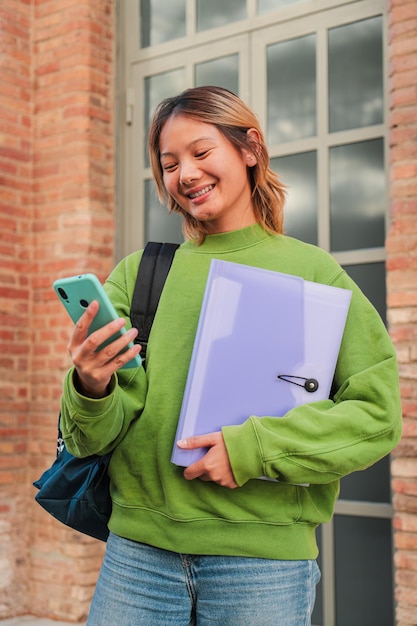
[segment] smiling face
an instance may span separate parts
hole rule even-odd
[[[257,162],[252,152],[238,149],[221,133],[215,125],[204,123],[185,115],[180,114],[169,117],[160,134],[160,157],[163,174],[163,180],[166,190],[185,211],[197,220],[204,223],[208,233],[212,234],[236,230],[256,223],[251,196],[251,188],[248,175],[248,168]]]

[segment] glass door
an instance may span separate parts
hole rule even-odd
[[[341,0],[230,0],[175,0],[169,3],[158,0],[128,0],[119,4],[121,31],[120,37],[121,57],[120,130],[119,257],[141,246],[147,240],[182,241],[180,217],[168,214],[156,198],[146,151],[146,139],[151,113],[160,100],[193,85],[216,84],[234,90],[255,110],[266,133],[272,165],[288,188],[285,223],[286,234],[320,246],[332,253],[365,292],[385,320],[385,238],[387,215],[386,150],[386,114],[385,3],[381,0],[362,0],[345,5]],[[314,626],[392,626],[393,617],[390,481],[389,458],[371,468],[343,479],[333,521],[318,530],[322,575],[314,616]]]

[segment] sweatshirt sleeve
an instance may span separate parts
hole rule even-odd
[[[142,368],[127,370],[128,376],[123,372],[114,375],[110,386],[110,394],[103,399],[91,399],[79,394],[74,385],[74,370],[72,369],[67,373],[64,383],[61,404],[61,428],[66,446],[69,452],[75,456],[83,457],[95,454],[105,454],[113,450],[124,437],[132,421],[140,417],[143,408],[146,395],[146,377]]]
[[[145,403],[147,388],[147,380],[144,367],[119,369],[113,376],[110,386],[110,393],[102,399],[91,399],[79,394],[74,385],[74,368],[70,370],[65,377],[61,402],[61,428],[68,451],[75,456],[83,457],[93,454],[105,454],[114,449],[126,434],[132,422],[140,417]],[[119,315],[126,318],[128,327],[130,327],[130,305],[140,256],[136,254],[128,257],[115,268],[105,285],[106,290]]]
[[[353,293],[349,312],[336,369],[331,399],[302,405],[295,408],[282,417],[252,416],[241,425],[224,427],[222,430],[236,482],[241,486],[251,479],[261,476],[277,479],[283,482],[305,484],[323,484],[336,480],[352,472],[364,469],[390,453],[400,439],[402,418],[397,361],[393,345],[378,313],[353,281],[344,272],[339,279],[337,286],[351,289]]]

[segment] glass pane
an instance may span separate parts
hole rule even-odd
[[[341,488],[340,499],[353,500],[371,502],[377,502],[390,503],[391,499],[390,488],[390,466],[389,457],[386,457],[371,467],[361,472],[355,472],[345,477],[341,481]]]
[[[267,49],[267,86],[268,90],[267,101],[267,135],[269,144],[276,144],[316,135],[316,39],[315,34],[270,45]]]
[[[386,273],[384,261],[377,263],[373,263],[350,265],[343,267],[346,271],[362,290],[375,307],[386,325]]]
[[[145,183],[145,241],[160,241],[165,242],[180,243],[184,241],[181,228],[182,226],[182,219],[180,215],[176,213],[169,213],[167,208],[159,202],[153,180],[147,180]]]
[[[282,8],[282,7],[306,1],[307,0],[258,0],[258,6],[257,10],[258,14],[262,14]]]
[[[383,61],[382,16],[329,30],[329,126],[331,132],[383,123]]]
[[[287,187],[287,198],[284,210],[284,222],[286,234],[317,246],[317,216],[318,212],[317,189],[317,176],[316,151],[281,157],[271,158],[271,167],[279,176],[282,181]]]
[[[228,89],[238,95],[239,91],[239,70],[238,66],[239,58],[238,54],[232,55],[196,64],[195,69],[195,82],[196,86],[210,85],[214,85]]]
[[[144,83],[145,113],[144,126],[146,138],[148,135],[151,118],[154,110],[161,100],[179,93],[186,87],[186,77],[184,67],[179,69],[164,73],[146,77]],[[148,167],[149,159],[147,151],[147,145],[145,140],[145,162]]]
[[[334,147],[330,151],[330,193],[331,215],[331,251],[337,251],[384,246],[385,230],[386,186],[384,167],[384,151],[382,138],[369,141]]]
[[[156,45],[173,39],[185,36],[186,32],[185,28],[186,20],[186,0],[171,0],[167,3],[166,0],[140,0],[140,23],[141,47],[144,48],[152,45]]]
[[[391,519],[373,519],[350,516],[340,516],[336,515],[334,520],[336,561],[336,584],[337,626],[350,626],[354,625],[367,626],[390,626],[394,625],[393,610],[392,552],[391,539]]]
[[[197,31],[223,26],[229,23],[241,20],[246,19],[247,15],[246,8],[246,0],[221,0],[197,0]]]

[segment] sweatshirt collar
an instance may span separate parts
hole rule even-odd
[[[262,225],[256,224],[239,230],[211,235],[207,235],[203,243],[198,247],[194,242],[188,241],[181,246],[184,251],[205,254],[215,254],[234,251],[254,246],[274,236],[270,233],[263,229]]]

